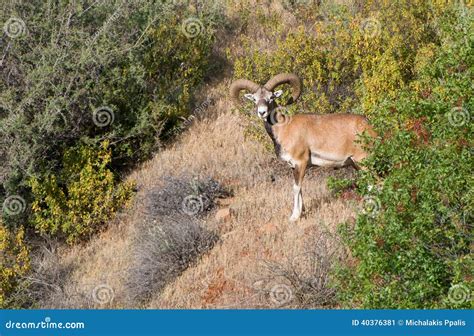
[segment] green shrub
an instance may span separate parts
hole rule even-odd
[[[413,80],[395,90],[396,95],[374,99],[369,112],[383,139],[376,144],[372,155],[366,162],[367,169],[358,181],[359,192],[372,207],[358,215],[355,224],[347,223],[341,227],[341,232],[352,253],[353,259],[351,265],[343,267],[339,273],[339,292],[342,303],[349,306],[369,308],[466,308],[473,307],[468,295],[474,287],[472,276],[473,259],[470,249],[472,243],[473,201],[474,180],[472,175],[473,157],[472,147],[473,127],[471,116],[474,106],[472,83],[473,70],[472,9],[453,5],[438,20],[442,29],[438,31],[440,45],[430,44],[420,46],[413,58]]]
[[[264,32],[274,40],[275,47],[262,51],[258,43],[245,35],[241,36],[243,52],[234,59],[234,78],[247,78],[263,85],[273,75],[283,72],[294,72],[303,79],[303,94],[299,101],[288,109],[288,113],[315,113],[319,114],[352,112],[372,116],[374,105],[387,98],[394,98],[400,88],[405,86],[412,78],[412,69],[418,46],[433,40],[433,30],[430,25],[429,14],[432,8],[421,1],[399,1],[395,4],[390,1],[380,1],[362,6],[357,10],[345,4],[336,4],[324,3],[307,11],[296,11],[301,21],[315,22],[309,27],[302,25],[288,32],[275,23]],[[251,123],[246,132],[259,140],[267,139],[261,123]],[[279,101],[285,101],[290,95],[287,89],[285,94]],[[388,118],[397,120],[397,116],[392,113]],[[274,18],[268,16],[267,21],[273,22]]]
[[[2,157],[0,163],[0,199],[9,194],[22,194],[28,199],[31,192],[28,181],[31,177],[60,175],[64,151],[83,143],[97,143],[105,139],[109,140],[113,155],[111,159],[112,168],[120,172],[146,158],[159,147],[160,141],[168,136],[182,118],[192,111],[193,94],[204,79],[212,64],[211,52],[214,39],[214,22],[219,22],[219,6],[194,7],[186,2],[152,1],[97,3],[90,7],[86,4],[46,2],[11,3],[0,14],[2,25],[12,18],[16,20],[23,34],[2,35],[2,45],[9,45],[0,73],[0,153]],[[197,26],[197,32],[192,30],[186,34],[184,28],[187,19],[193,19]],[[20,223],[28,218],[4,218],[5,221]]]
[[[9,229],[2,224],[0,219],[0,309],[17,307],[18,303],[13,295],[17,292],[23,276],[27,274],[30,268],[29,250],[24,240],[24,230],[21,226],[19,229]]]
[[[344,191],[349,190],[355,186],[355,182],[351,179],[345,178],[337,178],[330,176],[327,180],[327,185],[329,189],[337,195],[341,195]]]
[[[31,221],[33,226],[39,233],[64,237],[70,243],[89,236],[102,228],[104,224],[113,214],[118,209],[124,205],[131,195],[133,186],[129,184],[117,184],[109,167],[111,160],[111,151],[108,147],[108,142],[104,142],[100,148],[83,145],[69,149],[65,152],[63,161],[64,166],[58,175],[47,175],[41,179],[33,178],[30,183],[34,200],[32,207],[33,214]]]

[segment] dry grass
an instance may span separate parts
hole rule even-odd
[[[266,295],[275,285],[284,284],[284,279],[269,276],[268,271],[263,266],[264,260],[283,263],[307,252],[305,242],[316,232],[322,231],[334,234],[336,224],[348,219],[352,214],[351,209],[340,201],[331,199],[323,185],[322,176],[315,175],[306,181],[306,197],[308,210],[306,218],[295,224],[290,224],[287,219],[291,209],[290,202],[291,179],[287,176],[279,178],[276,182],[262,181],[249,189],[244,187],[236,192],[236,197],[232,206],[235,214],[230,223],[222,225],[217,224],[221,234],[221,243],[212,250],[196,267],[189,269],[171,286],[165,289],[164,294],[153,301],[149,307],[179,307],[183,308],[218,307],[275,307],[274,303]]]
[[[150,302],[149,307],[159,308],[264,307],[275,306],[266,293],[282,280],[277,278],[270,280],[263,261],[283,262],[307,252],[305,241],[311,240],[317,232],[335,233],[336,225],[352,217],[353,209],[343,201],[332,197],[326,186],[325,178],[331,174],[345,174],[351,171],[312,170],[308,173],[303,189],[306,207],[306,217],[292,225],[287,220],[291,210],[291,194],[292,176],[286,165],[279,162],[259,144],[248,141],[243,137],[243,120],[224,107],[226,99],[217,100],[217,109],[223,113],[212,121],[204,121],[195,125],[181,140],[179,144],[159,155],[144,168],[131,177],[143,185],[150,185],[171,168],[177,175],[185,172],[211,176],[233,190],[235,196],[232,200],[231,207],[233,215],[230,221],[221,223],[209,218],[206,225],[218,232],[221,238],[219,244],[200,260],[197,265],[187,270],[159,296]]]
[[[232,215],[229,221],[217,222],[212,214],[205,218],[205,226],[210,230],[216,231],[220,238],[219,243],[199,260],[197,264],[187,269],[173,282],[165,287],[161,294],[156,293],[145,306],[152,308],[224,308],[277,307],[282,306],[273,294],[272,289],[278,289],[280,285],[290,285],[286,279],[271,274],[265,266],[268,261],[283,264],[307,252],[307,243],[319,233],[335,234],[336,225],[351,218],[353,214],[353,208],[343,200],[334,198],[327,189],[325,180],[329,175],[351,174],[351,170],[310,170],[302,186],[306,209],[306,216],[297,223],[288,223],[292,199],[291,191],[292,174],[285,164],[278,161],[260,145],[244,138],[244,119],[230,111],[225,97],[220,97],[209,112],[214,118],[197,121],[174,145],[159,154],[128,177],[137,182],[138,192],[134,206],[125,213],[119,215],[107,230],[86,245],[57,252],[58,258],[54,265],[72,265],[59,290],[40,303],[44,307],[64,307],[95,308],[124,307],[129,306],[126,293],[127,273],[130,267],[134,231],[142,228],[143,215],[146,211],[143,197],[158,187],[164,176],[209,176],[218,181],[233,192],[234,196],[229,201]],[[106,290],[101,300],[93,290]],[[298,305],[293,300],[283,305],[290,307]],[[335,238],[330,249],[339,247]],[[215,90],[222,93],[225,89],[225,84]]]
[[[128,265],[123,253],[127,247],[127,243],[130,236],[130,228],[120,215],[111,224],[109,229],[82,246],[52,248],[43,244],[40,248],[44,253],[33,253],[34,258],[33,273],[30,281],[34,283],[33,299],[36,299],[39,307],[47,309],[60,308],[105,308],[120,307],[122,302],[125,298],[122,291],[120,290],[126,269]]]

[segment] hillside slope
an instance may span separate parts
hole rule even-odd
[[[133,2],[116,8],[107,2],[81,6],[36,2],[27,6],[9,6],[0,17],[10,25],[4,63],[0,107],[0,170],[0,308],[220,308],[331,307],[383,309],[471,308],[472,277],[473,141],[473,3],[454,2],[341,0],[335,1],[206,0],[202,1]],[[356,180],[352,169],[310,169],[303,183],[306,214],[298,223],[288,223],[292,202],[292,174],[287,165],[277,160],[269,149],[272,145],[258,118],[243,115],[246,106],[233,110],[228,95],[230,82],[241,77],[263,84],[278,73],[296,73],[304,82],[301,97],[287,108],[289,113],[352,113],[366,116],[378,134]],[[331,185],[343,193],[337,198],[327,187],[328,177],[333,177]],[[284,86],[279,103],[284,104],[291,92]]]
[[[178,142],[161,152],[130,175],[129,179],[136,182],[138,190],[133,207],[117,217],[107,230],[86,245],[58,253],[60,257],[44,269],[50,272],[53,267],[57,272],[67,269],[67,276],[62,289],[53,293],[42,305],[52,307],[128,307],[124,285],[129,267],[132,239],[143,218],[144,202],[151,190],[159,185],[164,177],[185,175],[211,177],[232,191],[233,197],[217,201],[219,209],[230,208],[230,216],[215,218],[216,209],[204,219],[204,226],[218,233],[219,242],[160,293],[154,293],[152,300],[143,304],[150,308],[222,308],[294,306],[298,304],[297,290],[282,270],[293,266],[304,279],[327,271],[327,259],[338,250],[336,225],[354,216],[354,207],[345,201],[332,197],[326,186],[326,177],[332,174],[351,174],[351,170],[310,170],[305,180],[303,189],[307,215],[297,223],[290,223],[292,174],[286,164],[280,162],[260,144],[243,137],[245,120],[230,108],[226,94],[228,82],[223,82],[211,90],[220,94],[206,113],[210,117],[195,121]],[[102,299],[90,300],[93,295],[102,295]],[[98,289],[106,292],[97,294]]]

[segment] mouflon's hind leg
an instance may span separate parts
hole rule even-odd
[[[294,169],[293,168],[294,180],[293,191],[294,201],[293,210],[289,221],[295,221],[299,219],[303,210],[303,202],[302,193],[301,189],[304,176],[306,171],[307,165],[307,160],[305,161],[301,161],[296,163]]]

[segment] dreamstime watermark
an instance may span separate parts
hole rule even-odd
[[[465,125],[469,123],[470,121],[470,114],[468,110],[467,112],[467,109],[460,107],[453,107],[447,114],[448,120],[451,125],[455,127],[460,127]]]
[[[377,197],[371,196],[366,196],[363,198],[362,211],[362,212],[372,218],[376,216],[380,210],[381,209],[381,205],[380,201]]]
[[[183,21],[181,28],[182,31],[185,36],[189,38],[194,38],[198,36],[202,33],[204,32],[204,26],[201,20],[198,19],[193,17],[190,17]]]
[[[101,284],[93,288],[92,293],[92,297],[93,301],[101,305],[104,305],[113,301],[115,294],[113,288],[106,284]]]
[[[182,202],[182,212],[190,216],[194,216],[204,211],[206,201],[206,197],[202,195],[190,195],[186,197],[185,197]]]
[[[17,195],[14,195],[7,197],[3,203],[2,209],[5,214],[12,216],[18,215],[25,211],[26,207],[26,202],[21,196]]]
[[[201,114],[210,107],[213,102],[213,100],[209,97],[207,97],[198,107],[194,109],[193,114],[194,115],[199,115]]]
[[[99,36],[113,21],[117,20],[120,15],[119,12],[119,10],[117,10],[106,20],[104,24],[89,40],[89,44],[91,44],[95,41],[96,41]]]
[[[461,304],[470,301],[471,297],[471,292],[468,287],[462,284],[457,284],[450,287],[448,294],[449,301],[455,304]]]
[[[14,321],[10,320],[5,323],[5,329],[24,329],[28,330],[37,329],[85,329],[85,322],[58,322],[54,321],[49,317],[45,317],[44,320],[38,321],[27,320],[19,321]]]
[[[269,295],[270,300],[276,305],[279,306],[283,306],[288,304],[292,301],[294,296],[293,293],[292,289],[288,285],[282,284],[275,284],[271,289]]]
[[[188,118],[183,118],[183,122],[177,127],[176,128],[174,132],[176,134],[183,130],[187,128],[192,124],[193,120],[200,116],[201,115],[213,104],[213,100],[212,99],[208,97],[207,99],[202,102],[199,106],[194,109],[190,116],[186,117]]]
[[[373,38],[381,34],[381,24],[379,20],[375,18],[371,17],[372,18],[367,18],[362,21],[359,28],[364,36],[368,38]]]
[[[5,34],[11,38],[16,38],[26,34],[26,25],[24,21],[22,19],[13,17],[6,21],[3,27]]]
[[[280,106],[279,106],[272,111],[271,111],[268,117],[269,120],[272,125],[277,125],[275,124],[281,125],[285,125],[291,122],[292,118],[286,107]]]
[[[113,123],[115,119],[115,115],[113,111],[110,107],[106,106],[102,106],[98,108],[96,108],[93,112],[93,121],[95,125],[102,128],[103,127],[109,126]]]

